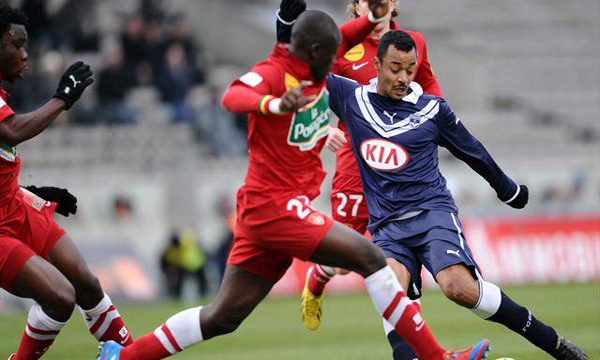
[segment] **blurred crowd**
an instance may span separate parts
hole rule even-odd
[[[110,34],[100,31],[95,14],[96,1],[64,0],[59,8],[51,8],[51,2],[43,0],[23,0],[20,6],[30,19],[28,49],[29,72],[16,86],[8,86],[11,95],[10,103],[17,112],[29,111],[46,102],[53,94],[59,78],[69,62],[79,59],[90,62],[95,72],[96,83],[91,89],[94,94],[86,94],[81,104],[68,114],[67,123],[75,125],[113,124],[119,125],[132,124],[140,121],[141,116],[132,102],[132,94],[141,89],[152,89],[145,93],[156,94],[157,99],[150,97],[150,102],[157,100],[167,107],[167,121],[178,123],[194,123],[198,105],[210,106],[215,103],[210,92],[196,91],[202,99],[192,99],[190,94],[204,85],[206,66],[201,48],[191,34],[185,18],[182,14],[167,14],[164,10],[164,1],[140,0],[138,10],[132,13],[119,15],[120,29]]]

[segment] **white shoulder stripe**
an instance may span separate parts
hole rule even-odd
[[[372,105],[368,96],[369,88],[368,86],[363,86],[355,89],[355,97],[360,110],[365,120],[370,124],[372,128],[385,138],[389,138],[398,135],[416,128],[415,124],[412,123],[415,116],[419,118],[419,125],[434,117],[439,111],[439,102],[436,100],[430,100],[424,108],[413,114],[394,124],[386,124],[379,116]]]

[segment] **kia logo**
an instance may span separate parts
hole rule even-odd
[[[384,171],[393,171],[404,167],[409,162],[409,156],[407,151],[401,146],[390,141],[379,139],[369,139],[362,142],[360,146],[360,152],[363,159],[369,166],[377,170]]]

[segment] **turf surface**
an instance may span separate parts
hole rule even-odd
[[[298,298],[270,299],[262,303],[234,334],[215,339],[194,347],[173,358],[178,359],[202,359],[225,360],[254,359],[258,360],[293,359],[309,360],[314,359],[391,359],[390,352],[381,328],[381,323],[372,304],[366,295],[330,296],[325,299],[323,323],[319,331],[311,332],[304,329],[300,319]],[[583,347],[593,360],[600,360],[600,283],[584,284],[517,287],[504,289],[517,302],[529,307],[535,316],[552,325],[562,334]],[[452,304],[438,291],[430,291],[425,294],[422,304],[424,317],[442,344],[448,347],[465,347],[484,337],[490,337],[492,349],[489,358],[509,357],[519,360],[549,359],[550,357],[535,348],[519,336],[498,325],[481,320],[469,312]],[[96,352],[96,343],[87,331],[81,318],[77,312],[43,359],[93,359]],[[135,336],[139,336],[152,330],[172,314],[186,307],[176,303],[129,305],[118,307]],[[17,346],[24,327],[26,316],[25,312],[15,315],[7,315],[0,317],[0,360],[6,359]]]

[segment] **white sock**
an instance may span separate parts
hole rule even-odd
[[[391,267],[388,265],[365,278],[365,284],[368,292],[375,306],[381,315],[392,324],[397,324],[410,300],[406,297],[404,292]],[[400,299],[394,304],[396,297]]]
[[[44,312],[39,304],[35,303],[30,309],[28,315],[27,323],[25,331],[28,336],[36,340],[52,340],[56,338],[60,330],[65,326],[67,322],[61,322],[53,319]]]
[[[483,280],[479,280],[479,285],[480,291],[479,298],[477,304],[470,310],[475,314],[483,319],[487,319],[495,314],[498,310],[501,304],[502,296],[500,288],[494,284],[487,282]]]
[[[154,334],[159,340],[165,349],[172,354],[179,352],[192,345],[199,343],[203,340],[200,324],[200,318],[201,306],[193,308],[187,309],[172,316],[162,325],[154,330]],[[170,336],[174,339],[175,343],[170,340]]]

